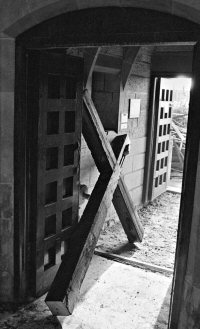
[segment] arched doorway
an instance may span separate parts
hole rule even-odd
[[[26,131],[26,122],[21,121],[27,110],[26,105],[23,101],[23,95],[24,85],[22,81],[22,77],[26,77],[27,72],[24,64],[28,53],[34,52],[41,55],[44,50],[54,49],[61,51],[70,46],[80,46],[114,44],[131,45],[166,43],[180,42],[194,43],[198,40],[199,28],[198,26],[190,22],[177,17],[146,10],[119,8],[109,8],[105,9],[99,8],[66,14],[43,23],[42,25],[24,33],[17,38],[17,61],[18,65],[16,73],[16,94],[16,117],[21,122],[21,126],[16,123],[15,132],[18,136],[18,140],[16,144],[16,164],[19,160],[19,149],[24,150],[20,154],[20,162],[25,164],[20,168],[16,165],[15,169],[15,173],[19,180],[23,175],[22,185],[15,185],[15,191],[16,195],[23,189],[26,175],[26,148],[24,144],[24,136],[22,132]],[[180,225],[182,229],[179,234],[179,242],[184,239],[184,248],[178,245],[177,253],[176,274],[175,280],[176,284],[175,289],[182,290],[183,284],[189,245],[189,235],[191,223],[187,218],[191,210],[192,213],[193,205],[192,203],[194,194],[196,174],[196,159],[192,156],[193,152],[197,155],[197,143],[193,143],[194,140],[198,141],[198,134],[190,136],[188,143],[189,154],[186,158],[185,167],[185,184],[189,188],[189,192],[185,188],[185,193],[182,204],[181,217]],[[24,232],[24,221],[28,220],[22,210],[21,215],[16,214],[16,225],[19,225],[16,231],[16,240],[19,244],[15,251],[17,262],[15,263],[17,271],[18,282],[22,282],[26,274],[21,272],[19,268],[22,261],[19,251],[27,236],[27,232]],[[190,204],[192,208],[185,210],[184,198],[190,198]],[[191,115],[191,126],[196,125],[199,120],[195,119],[194,112]],[[176,302],[176,317],[180,309],[180,303]],[[187,176],[187,171],[194,172],[191,178]],[[178,257],[181,252],[182,257],[180,262]],[[27,293],[25,286],[23,293]],[[21,209],[16,203],[16,208]],[[181,274],[177,280],[177,274]],[[111,16],[114,20],[109,20]],[[22,257],[26,256],[26,251]]]

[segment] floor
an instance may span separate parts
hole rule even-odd
[[[72,329],[167,329],[167,325],[169,308],[171,287],[172,276],[166,276],[161,274],[148,271],[112,261],[98,256],[94,256],[81,289],[80,300],[72,315],[68,317],[59,317],[58,320],[52,316],[44,302],[44,297],[36,301],[0,322],[0,329],[16,328],[25,329],[51,329],[55,328]]]
[[[106,226],[101,232],[96,248],[99,251],[127,257],[131,260],[148,263],[158,266],[164,267],[173,270],[174,266],[175,253],[177,237],[177,232],[179,215],[180,199],[180,194],[168,192],[164,193],[154,200],[148,205],[138,210],[140,221],[144,229],[144,234],[142,242],[128,243],[127,237],[119,220],[115,217],[113,226]]]
[[[182,174],[183,176],[182,172],[177,172],[173,171],[171,174],[171,178],[169,182],[167,187],[167,191],[171,191],[172,192],[181,194],[182,188]]]

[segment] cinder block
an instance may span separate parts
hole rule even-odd
[[[143,169],[145,166],[145,153],[141,153],[143,154],[134,155],[133,160],[133,165],[132,170],[135,171],[140,170],[138,169]]]
[[[142,137],[142,138],[131,139],[131,143],[130,154],[136,155],[135,154],[145,153],[146,151],[146,143],[147,139],[146,137]]]
[[[124,175],[124,179],[128,189],[130,191],[135,188],[143,184],[144,172],[143,168],[142,170],[135,171],[135,172]]]
[[[132,199],[135,206],[139,206],[142,205],[142,200],[143,186],[141,185],[134,189],[130,192],[131,194]]]
[[[130,173],[132,172],[133,162],[133,156],[131,155],[127,155],[125,159],[123,164],[122,171],[123,175],[128,174],[126,173]]]
[[[103,73],[98,72],[94,72],[92,78],[92,90],[95,91],[104,91],[105,81],[105,74]]]
[[[114,92],[119,93],[120,91],[120,77],[119,75],[109,74],[105,74],[105,85],[104,90],[107,92]]]

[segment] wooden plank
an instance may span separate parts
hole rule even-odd
[[[121,176],[119,180],[118,185],[114,193],[113,198],[113,204],[117,213],[124,230],[130,243],[138,241],[141,242],[143,237],[144,232],[143,229],[139,216],[135,207],[134,206],[129,192],[124,181]]]
[[[121,74],[122,82],[122,86],[125,90],[128,79],[128,78],[130,74],[140,48],[141,47],[124,47],[124,54],[122,66]]]
[[[83,97],[85,105],[83,112],[83,134],[86,141],[94,159],[97,167],[100,172],[102,172],[105,170],[105,166],[109,166],[113,168],[116,161],[115,155],[108,140],[103,127],[97,113],[93,103],[90,99],[86,90]],[[143,233],[143,229],[129,192],[125,184],[120,177],[119,183],[113,197],[113,202],[122,225],[128,238],[129,242],[142,241]]]
[[[95,71],[109,73],[116,73],[120,72],[121,68],[122,59],[118,57],[110,56],[102,54],[101,53],[98,57],[94,70]]]
[[[136,259],[130,258],[123,256],[97,250],[95,250],[95,255],[97,255],[116,262],[120,262],[120,263],[129,265],[133,267],[142,268],[142,269],[154,272],[158,272],[169,276],[173,275],[173,270],[169,269],[170,268],[163,267],[149,263],[141,261]]]
[[[107,139],[103,126],[94,105],[89,95],[87,90],[85,90],[83,97],[84,102],[85,106],[83,108],[83,135],[90,150],[95,161],[97,167],[100,172],[104,170],[106,166],[114,167],[116,160],[114,153],[110,144]]]
[[[92,48],[88,48],[84,49],[84,82],[85,88],[90,88],[91,79],[94,68],[96,62],[100,51],[100,47],[94,47]]]
[[[51,311],[55,315],[71,315],[78,298],[81,285],[92,258],[93,253],[106,216],[111,204],[114,191],[118,183],[120,176],[120,168],[117,163],[112,173],[110,170],[101,174],[95,186],[85,209],[82,217],[74,233],[71,238],[69,248],[56,275],[46,299],[46,302]],[[65,298],[65,305],[63,302]]]

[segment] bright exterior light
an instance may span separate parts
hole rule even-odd
[[[176,78],[171,79],[172,86],[174,87],[171,87],[175,90],[190,90],[192,85],[192,79],[187,77],[181,76],[179,76]]]

